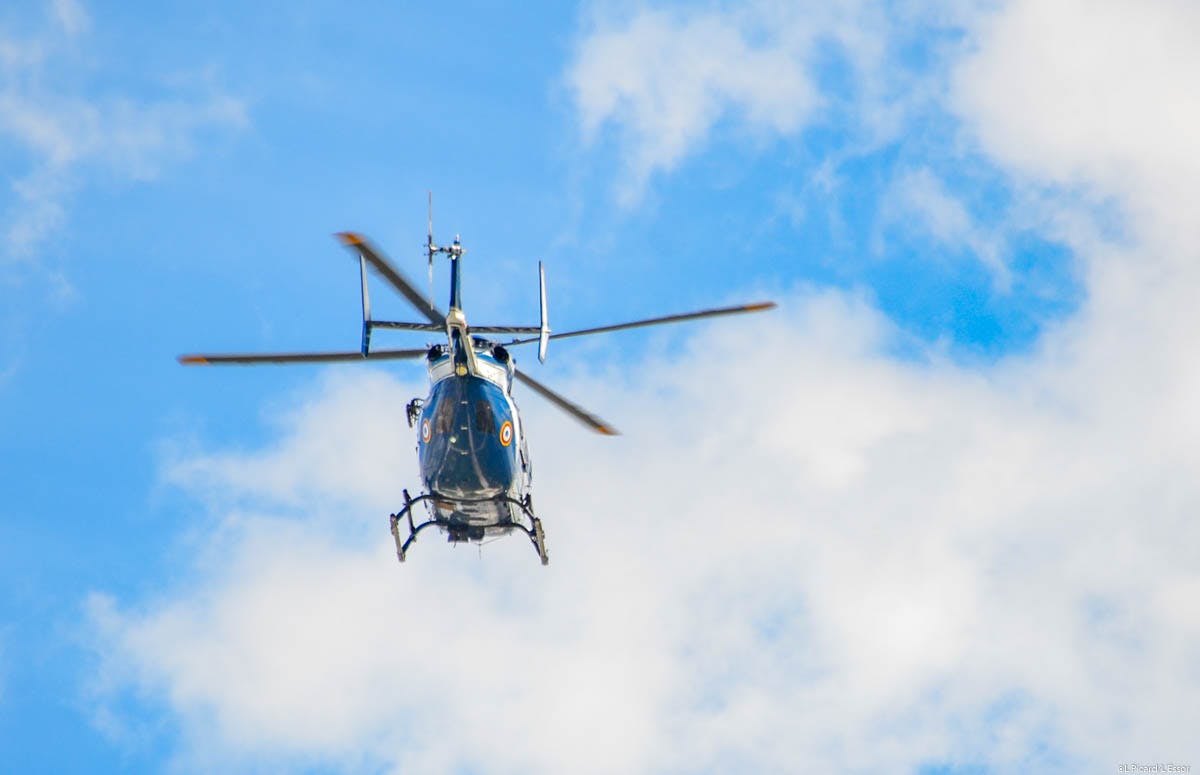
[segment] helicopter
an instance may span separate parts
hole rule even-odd
[[[545,270],[538,262],[540,323],[536,326],[469,326],[463,307],[461,275],[465,249],[457,235],[450,245],[437,245],[433,238],[432,201],[430,197],[426,253],[432,292],[434,257],[447,256],[450,266],[449,310],[444,314],[378,249],[366,237],[354,232],[340,232],[334,236],[359,259],[362,311],[361,341],[359,351],[181,355],[178,360],[183,365],[240,365],[424,360],[431,384],[428,397],[412,399],[406,406],[407,425],[418,428],[417,452],[423,492],[413,497],[403,488],[403,508],[388,516],[399,562],[403,563],[418,534],[431,526],[440,529],[451,543],[483,543],[486,538],[521,531],[528,537],[544,566],[549,562],[543,526],[532,505],[532,468],[525,431],[512,391],[517,381],[595,432],[610,436],[619,435],[613,426],[518,369],[509,348],[537,343],[539,362],[545,363],[549,340],[600,334],[640,327],[767,310],[777,306],[771,301],[708,309],[570,331],[552,332],[548,323]],[[372,319],[368,287],[368,265],[405,298],[426,322],[389,321]],[[445,334],[445,341],[414,349],[371,349],[372,332],[379,329]],[[412,514],[420,503],[426,514],[418,525]],[[501,342],[484,337],[517,337]]]

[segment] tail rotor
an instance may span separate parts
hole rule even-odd
[[[550,336],[550,330],[548,322],[547,300],[544,269],[543,264],[539,260],[539,290],[540,322],[538,356],[540,362],[545,363],[548,344]]]

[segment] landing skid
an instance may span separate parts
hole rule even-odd
[[[467,537],[462,540],[472,540],[471,528],[436,516],[418,525],[413,522],[412,509],[417,503],[434,499],[431,494],[424,494],[413,498],[404,490],[404,507],[397,513],[389,515],[391,532],[396,545],[398,560],[404,563],[409,548],[423,529],[432,526],[442,527],[453,537],[458,533]],[[513,528],[522,530],[531,541],[543,565],[547,565],[549,560],[545,544],[544,532],[540,520],[533,514],[531,496],[527,495],[523,501],[507,495],[500,495],[488,500],[517,507],[523,516],[529,520],[529,527],[519,520],[504,524],[474,527],[480,532],[480,538],[488,531],[507,531]],[[399,528],[400,520],[406,520],[409,531],[408,537],[402,540]]]

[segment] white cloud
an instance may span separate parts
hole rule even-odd
[[[611,381],[567,380],[560,386],[625,429],[621,439],[593,438],[528,398],[539,507],[546,521],[553,564],[545,570],[517,537],[484,548],[482,557],[423,537],[405,567],[395,565],[384,516],[413,475],[412,438],[396,410],[418,388],[371,373],[327,381],[282,422],[279,443],[260,451],[183,453],[168,474],[209,504],[213,514],[193,540],[198,562],[187,580],[141,603],[96,596],[88,603],[103,668],[113,685],[165,707],[185,732],[181,764],[188,769],[318,762],[346,770],[537,772],[786,771],[904,772],[942,761],[982,764],[994,771],[1099,771],[1129,760],[1197,761],[1200,558],[1200,362],[1195,353],[1200,242],[1180,239],[1184,206],[1143,184],[1166,174],[1163,148],[1152,131],[1135,141],[1085,143],[1056,163],[1081,114],[1100,114],[1114,97],[1102,68],[1079,76],[1075,111],[990,124],[984,120],[1037,104],[1060,83],[1039,69],[998,65],[1022,53],[1005,33],[1035,11],[1016,2],[988,21],[957,80],[958,106],[1017,184],[1038,190],[1052,232],[1080,257],[1088,293],[1078,315],[1046,333],[1033,352],[972,370],[939,360],[897,362],[886,354],[892,326],[865,302],[840,293],[796,292],[776,314],[700,330],[687,351]],[[1133,233],[1114,243],[1074,199],[1043,188],[1048,182],[1094,189],[1124,205]],[[1103,38],[1115,5],[1074,19],[1073,36]],[[1178,11],[1164,47],[1191,18],[1190,6],[1147,4],[1152,25]],[[1178,108],[1130,97],[1144,127],[1154,128]],[[1175,94],[1194,80],[1187,69],[1161,71],[1158,93]],[[1180,191],[1195,187],[1194,168],[1182,162],[1173,174]]]
[[[1057,184],[1086,186],[1098,196],[1121,196],[1139,220],[1160,230],[1195,228],[1194,208],[1200,177],[1200,91],[1193,85],[1200,80],[1200,7],[1185,0],[1103,0],[1099,2],[1015,0],[988,17],[972,35],[977,51],[958,72],[954,100],[989,153],[1030,179]]]
[[[3,251],[10,257],[28,257],[51,232],[65,224],[70,196],[97,174],[114,175],[119,179],[144,181],[155,178],[165,166],[191,153],[197,133],[210,128],[241,128],[248,122],[243,102],[203,84],[196,92],[156,101],[142,100],[118,92],[78,93],[57,86],[56,72],[71,65],[90,23],[86,11],[73,0],[55,0],[51,7],[53,26],[40,36],[18,39],[0,30],[0,136],[6,137],[22,150],[28,166],[24,175],[12,178],[12,202],[0,223],[3,234]]]
[[[903,60],[907,46],[915,45],[915,30],[956,30],[973,20],[981,3],[910,2],[887,7],[853,0],[836,3],[754,1],[723,9],[719,3],[702,9],[684,6],[679,10],[597,3],[579,41],[567,77],[585,143],[592,144],[607,126],[616,131],[619,147],[618,199],[626,206],[638,202],[654,174],[669,172],[707,146],[719,126],[729,126],[740,140],[794,138],[807,126],[840,122],[847,108],[854,117],[854,142],[866,149],[902,133],[911,114],[944,97],[945,83],[927,72],[915,73]],[[822,68],[851,84],[839,94],[823,93],[818,85]]]
[[[790,28],[796,33],[783,39],[767,29],[768,45],[756,45],[752,37],[765,32],[743,15],[715,11],[676,16],[662,11],[644,10],[618,24],[604,23],[583,40],[568,77],[586,138],[593,139],[604,124],[612,123],[621,127],[629,174],[620,195],[627,203],[637,200],[652,173],[672,170],[686,155],[701,147],[715,124],[731,113],[751,128],[773,134],[788,134],[798,129],[818,104],[817,92],[804,67],[812,35],[801,28]]]
[[[837,294],[798,295],[776,317],[715,329],[678,358],[617,386],[577,383],[568,391],[622,423],[626,437],[597,440],[527,398],[541,506],[554,560],[546,570],[517,537],[475,553],[423,538],[405,567],[396,565],[384,518],[413,469],[411,435],[395,410],[415,387],[374,375],[330,381],[286,421],[280,444],[258,453],[206,453],[183,467],[200,497],[220,499],[212,535],[199,540],[195,582],[135,608],[98,596],[90,605],[107,669],[178,716],[190,741],[185,768],[317,760],[345,769],[530,771],[789,770],[799,763],[839,771],[908,771],[927,761],[967,759],[1007,770],[1095,768],[1147,748],[1180,757],[1194,752],[1192,701],[1200,680],[1188,666],[1200,639],[1200,619],[1186,601],[1196,586],[1197,441],[1174,370],[1154,371],[1154,357],[1136,347],[1094,355],[1077,350],[1071,330],[1055,336],[1046,352],[975,374],[947,364],[898,364],[882,354],[890,326],[864,304]],[[1112,377],[1128,370],[1146,377],[1133,386]]]

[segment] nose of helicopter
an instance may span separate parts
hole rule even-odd
[[[460,498],[489,498],[508,490],[514,481],[516,471],[512,424],[507,403],[498,387],[475,377],[451,377],[438,384],[440,389],[428,415],[422,419],[421,467],[426,484],[431,491]],[[425,422],[430,424],[427,432]]]

